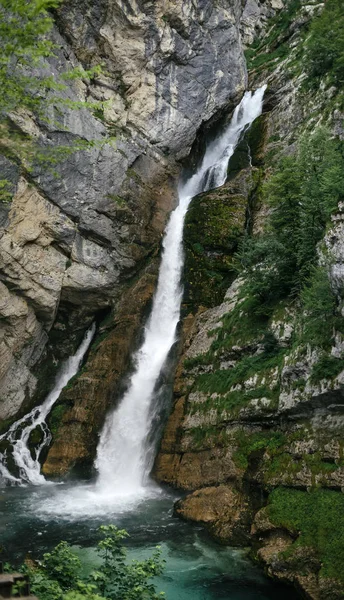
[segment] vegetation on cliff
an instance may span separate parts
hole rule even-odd
[[[56,83],[52,75],[38,76],[29,72],[32,68],[41,66],[43,60],[53,54],[53,43],[46,37],[53,25],[53,21],[48,12],[49,9],[57,7],[61,0],[34,0],[28,3],[23,0],[10,1],[6,0],[0,0],[0,46],[1,50],[0,63],[0,111],[1,119],[4,119],[9,112],[24,108],[37,111],[46,103],[45,97],[48,91],[56,88]]]
[[[307,7],[303,12],[304,2],[300,0],[290,0],[282,10],[271,20],[264,36],[257,38],[245,53],[249,72],[272,72],[280,62],[286,61],[284,68],[292,76],[302,75],[304,79],[304,88],[318,90],[320,83],[327,87],[333,85],[338,86],[340,92],[344,79],[344,20],[342,0],[327,0],[323,6],[317,2],[309,2]],[[299,43],[295,44],[295,33],[299,30]]]
[[[323,237],[330,217],[344,195],[344,182],[342,176],[344,165],[344,143],[332,138],[329,131],[319,127],[313,134],[302,139],[295,155],[281,158],[272,175],[263,186],[261,201],[269,206],[271,213],[263,235],[252,237],[246,237],[237,256],[239,270],[245,275],[246,281],[244,296],[252,297],[251,310],[257,313],[267,314],[278,301],[289,296],[295,297],[306,287],[316,286],[323,296],[325,291],[319,283],[324,281],[313,269],[317,262],[317,245]],[[303,298],[308,310],[312,301],[316,299],[316,294],[304,293]],[[327,292],[331,291],[329,283],[325,288]]]
[[[344,581],[343,565],[344,559],[344,524],[341,516],[344,510],[344,497],[342,493],[326,489],[316,489],[309,492],[284,488],[278,488],[273,491],[269,497],[268,512],[269,517],[274,524],[291,532],[296,539],[284,554],[287,559],[291,558],[296,549],[302,547],[314,548],[319,564],[319,575],[325,577]]]
[[[344,14],[341,0],[329,0],[324,5],[292,0],[270,23],[265,35],[246,51],[254,88],[268,81],[266,125],[267,134],[257,174],[256,198],[248,207],[248,217],[231,270],[236,267],[239,278],[228,291],[221,305],[196,317],[193,333],[187,339],[184,358],[176,388],[177,402],[170,429],[163,443],[161,470],[163,480],[193,491],[196,486],[225,485],[242,494],[257,517],[255,540],[257,553],[272,575],[301,587],[309,598],[342,598],[343,530],[336,526],[343,509],[343,405],[342,386],[344,366],[343,337],[342,247],[344,184],[344,163],[342,83]],[[235,176],[248,168],[244,139],[234,161]],[[221,515],[223,531],[229,531],[225,507]],[[268,522],[259,521],[260,512],[268,516]],[[197,243],[203,244],[201,227]],[[245,529],[245,518],[242,514],[241,523]],[[198,467],[200,476],[193,477]]]
[[[342,0],[326,0],[324,9],[320,15],[312,21],[310,28],[310,35],[307,43],[306,62],[306,67],[308,75],[313,81],[313,86],[317,86],[323,78],[327,79],[327,83],[331,85],[342,86],[344,82],[344,23],[343,4]]]
[[[62,0],[33,0],[29,2],[22,0],[0,0],[0,131],[2,140],[0,145],[1,153],[23,166],[26,170],[30,170],[36,161],[50,168],[65,157],[78,149],[88,148],[92,146],[91,141],[80,140],[72,145],[63,145],[41,148],[37,142],[37,132],[23,131],[18,123],[18,114],[29,120],[33,115],[47,125],[54,121],[59,122],[61,108],[79,109],[86,106],[94,110],[99,109],[100,103],[74,100],[64,93],[66,89],[66,82],[77,79],[88,81],[102,70],[97,66],[87,71],[81,68],[75,68],[60,74],[58,79],[46,61],[50,58],[55,58],[59,46],[49,37],[54,23],[50,11],[58,6]],[[0,202],[8,202],[12,198],[10,181],[0,178]]]

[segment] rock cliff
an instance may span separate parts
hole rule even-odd
[[[78,102],[97,101],[103,107],[94,112],[50,105],[48,123],[28,113],[11,115],[14,126],[37,140],[44,154],[59,146],[61,157],[52,167],[36,161],[31,170],[5,156],[1,157],[1,175],[12,183],[13,202],[1,206],[1,327],[0,418],[11,420],[32,402],[38,401],[48,386],[42,380],[45,360],[54,365],[72,351],[86,326],[98,315],[116,308],[120,299],[141,275],[158,247],[167,216],[175,202],[175,188],[179,167],[175,160],[187,155],[200,125],[219,111],[232,106],[242,93],[248,81],[239,30],[242,8],[239,0],[186,2],[133,2],[66,2],[57,11],[53,40],[56,45],[56,55],[45,67],[54,78],[73,67],[88,68],[101,63],[104,72],[87,83],[73,80],[61,94],[65,99]]]
[[[313,18],[323,11],[323,3],[298,1],[170,0],[72,0],[56,10],[53,37],[57,54],[45,67],[56,77],[73,66],[91,67],[101,63],[104,70],[88,83],[73,80],[62,93],[67,101],[98,101],[98,110],[50,107],[49,123],[27,113],[11,115],[12,125],[24,134],[34,136],[45,154],[60,146],[61,159],[52,167],[37,160],[30,170],[7,154],[0,157],[1,172],[12,184],[13,202],[0,206],[0,417],[3,429],[30,406],[40,402],[49,389],[60,361],[73,352],[90,322],[97,320],[97,333],[82,370],[63,391],[48,420],[54,438],[42,469],[48,476],[63,476],[75,467],[90,467],[106,412],[117,399],[152,298],[158,269],[160,240],[168,214],[176,202],[176,184],[182,160],[188,155],[199,130],[230,113],[246,87],[268,83],[264,114],[245,135],[230,162],[227,182],[221,189],[194,198],[187,216],[185,230],[186,247],[184,316],[172,411],[166,426],[155,468],[156,478],[186,492],[175,508],[180,517],[201,522],[223,543],[251,544],[255,555],[271,575],[295,585],[307,598],[325,600],[343,597],[343,585],[337,564],[343,554],[334,530],[343,506],[344,363],[342,330],[343,264],[343,203],[338,204],[317,247],[318,264],[330,265],[331,286],[336,298],[336,326],[323,348],[298,339],[300,305],[290,296],[273,304],[269,314],[255,320],[245,304],[246,277],[239,277],[236,254],[244,236],[256,237],[265,232],[272,212],[262,190],[280,158],[295,155],[297,144],[321,122],[343,140],[343,99],[336,85],[305,86],[302,51]]]
[[[293,155],[297,142],[312,131],[318,122],[325,124],[343,139],[340,89],[325,87],[309,90],[304,84],[306,76],[302,68],[302,47],[312,18],[323,6],[300,3],[290,4],[288,18],[273,20],[266,36],[247,51],[251,80],[255,86],[268,82],[264,113],[244,139],[230,162],[228,182],[221,189],[196,197],[192,202],[185,226],[186,270],[185,316],[174,391],[174,406],[166,427],[155,467],[156,479],[185,491],[185,497],[176,504],[176,513],[183,518],[203,523],[219,540],[234,544],[251,544],[255,555],[266,567],[270,575],[294,584],[304,597],[313,599],[342,598],[344,591],[340,565],[335,566],[340,546],[337,524],[343,505],[344,466],[342,452],[344,428],[342,330],[342,299],[344,286],[342,259],[342,204],[333,212],[322,241],[317,247],[318,263],[329,265],[332,290],[337,299],[338,322],[323,348],[312,342],[302,343],[299,334],[301,306],[294,299],[272,302],[273,310],[256,316],[247,303],[245,279],[236,275],[234,254],[243,235],[259,236],[265,229],[272,209],[264,201],[262,187],[274,171],[280,157]],[[222,220],[216,200],[221,197],[221,211],[229,211]],[[324,535],[327,542],[318,541]]]

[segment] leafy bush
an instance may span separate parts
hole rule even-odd
[[[123,539],[128,536],[127,531],[118,529],[113,525],[99,527],[103,538],[98,544],[97,551],[101,561],[97,569],[92,571],[86,580],[82,579],[80,574],[82,569],[81,561],[66,542],[62,542],[49,553],[44,554],[43,559],[38,568],[29,571],[32,590],[40,600],[158,600],[163,595],[156,593],[155,586],[150,580],[154,577],[161,574],[163,567],[163,562],[158,548],[151,557],[145,560],[128,563],[126,559],[126,550],[122,543]]]

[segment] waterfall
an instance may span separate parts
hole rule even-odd
[[[53,388],[41,406],[35,408],[25,416],[13,423],[7,432],[0,436],[0,441],[7,440],[9,448],[0,455],[0,475],[8,484],[19,484],[23,482],[39,485],[47,482],[41,473],[39,460],[42,450],[51,442],[51,434],[45,421],[54,404],[59,397],[62,390],[73,376],[78,372],[81,363],[95,332],[95,324],[93,324],[86,334],[75,355],[67,359],[63,364],[56,378]],[[31,432],[37,427],[41,427],[42,438],[37,448],[35,448],[33,457],[29,448],[29,440]],[[13,462],[20,477],[17,477],[10,473],[8,466],[9,461]]]
[[[151,467],[146,457],[151,455],[147,450],[147,440],[149,435],[151,422],[151,408],[157,381],[170,350],[176,339],[176,330],[179,319],[182,290],[180,283],[183,265],[183,229],[184,219],[191,199],[197,194],[223,185],[226,180],[228,163],[243,131],[261,114],[263,97],[266,85],[254,93],[246,92],[241,102],[236,108],[231,122],[224,132],[208,145],[201,165],[195,174],[179,186],[179,204],[171,215],[163,241],[163,251],[157,287],[150,316],[145,327],[143,343],[134,358],[135,366],[128,388],[118,406],[107,418],[100,439],[97,451],[96,466],[98,473],[97,489],[105,495],[111,493],[122,497],[136,495],[145,488]]]
[[[158,282],[151,313],[145,327],[142,345],[134,357],[135,367],[127,389],[118,406],[107,418],[100,436],[95,464],[99,474],[96,485],[90,488],[76,488],[68,494],[52,495],[51,502],[46,497],[43,510],[57,514],[82,516],[89,512],[101,514],[105,507],[114,507],[114,497],[126,502],[126,507],[130,507],[129,496],[133,501],[147,493],[153,453],[149,443],[157,382],[170,351],[175,341],[182,296],[181,277],[183,265],[183,228],[185,216],[191,199],[197,194],[223,185],[226,180],[228,163],[243,131],[261,114],[265,85],[254,93],[246,92],[242,100],[235,110],[230,124],[215,140],[208,144],[202,163],[197,172],[179,186],[179,204],[172,213],[165,233]],[[47,483],[40,471],[39,459],[42,451],[50,442],[51,436],[45,420],[64,387],[77,372],[94,334],[95,328],[94,324],[86,335],[75,355],[66,361],[56,379],[54,387],[42,405],[14,423],[0,439],[7,447],[0,456],[0,476],[9,484],[25,483],[38,484]],[[31,432],[39,426],[42,432],[41,442],[32,454],[28,445]],[[8,465],[12,463],[16,467],[14,475]]]

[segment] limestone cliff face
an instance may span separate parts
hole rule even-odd
[[[90,1],[80,2],[76,0],[63,6],[59,15],[59,23],[64,33],[71,42],[79,60],[93,63],[103,59],[108,76],[97,83],[90,91],[97,97],[114,99],[113,108],[105,115],[124,126],[132,126],[158,148],[165,152],[183,156],[187,154],[202,121],[207,120],[220,108],[227,105],[230,97],[240,92],[245,84],[245,71],[238,27],[242,9],[241,3],[236,0],[211,2],[207,0],[169,2],[165,0],[140,2],[133,0],[128,2]]]
[[[66,147],[66,155],[52,168],[37,163],[30,173],[5,157],[1,158],[1,175],[12,182],[14,196],[11,205],[1,206],[0,253],[1,292],[0,391],[0,419],[12,418],[29,403],[37,387],[38,370],[34,367],[46,353],[48,334],[52,331],[61,344],[48,352],[57,362],[71,351],[96,313],[116,306],[120,297],[138,275],[158,246],[167,216],[175,202],[175,191],[178,169],[176,159],[187,154],[200,125],[218,111],[235,103],[246,86],[247,78],[239,27],[242,9],[240,0],[183,2],[91,1],[65,2],[56,15],[57,26],[53,36],[58,48],[56,57],[46,65],[53,76],[80,64],[86,68],[102,62],[104,75],[95,78],[91,84],[73,81],[63,93],[67,99],[79,101],[92,100],[104,101],[103,110],[93,115],[85,109],[78,110],[50,108],[50,122],[44,124],[31,114],[12,115],[16,126],[35,137],[47,152],[58,145]],[[89,149],[68,152],[68,146],[91,141]]]
[[[103,102],[102,107],[93,114],[83,107],[79,110],[50,104],[47,121],[43,122],[30,113],[11,115],[14,126],[37,140],[44,155],[59,147],[59,161],[53,164],[34,162],[32,170],[0,155],[1,177],[11,182],[13,197],[11,204],[0,206],[0,321],[0,418],[3,428],[35,403],[39,403],[51,387],[58,364],[75,350],[85,330],[95,318],[100,322],[99,333],[80,381],[76,380],[61,399],[53,420],[54,440],[45,469],[48,474],[64,474],[76,463],[92,462],[97,434],[107,409],[117,395],[119,383],[129,364],[130,353],[137,343],[140,328],[151,297],[158,263],[154,260],[168,214],[176,201],[176,182],[179,170],[178,160],[187,155],[201,124],[237,103],[248,82],[243,49],[254,34],[263,30],[269,17],[282,7],[280,0],[264,2],[232,0],[199,0],[195,2],[77,0],[63,4],[55,14],[56,26],[52,34],[57,56],[45,65],[46,72],[56,77],[74,66],[87,68],[102,63],[103,74],[93,78],[91,82],[71,81],[61,94],[66,100]],[[242,214],[238,214],[238,224],[242,228]],[[102,321],[107,314],[106,326]]]
[[[323,355],[316,350],[296,348],[292,340],[298,319],[293,303],[280,304],[269,320],[267,333],[248,327],[244,312],[241,308],[243,280],[236,279],[231,267],[235,246],[223,248],[223,254],[214,258],[210,232],[214,226],[213,245],[217,248],[223,222],[216,224],[218,210],[211,194],[193,200],[185,229],[186,265],[192,270],[185,296],[186,313],[181,342],[181,358],[178,365],[174,392],[175,402],[165,430],[155,468],[156,478],[185,491],[187,496],[176,504],[176,511],[181,517],[203,523],[218,538],[233,544],[253,543],[257,556],[272,576],[293,583],[308,599],[342,598],[343,584],[325,573],[316,549],[296,543],[301,527],[295,529],[286,521],[273,520],[274,495],[268,496],[277,487],[281,496],[295,490],[300,502],[307,491],[322,488],[340,499],[344,483],[343,443],[344,417],[342,334],[338,331],[325,359],[336,363],[337,370],[331,374],[322,370],[320,360]],[[252,167],[242,158],[240,147],[233,158],[229,182],[214,194],[224,199],[224,207],[241,199],[241,215],[246,209],[246,219],[239,221],[237,216],[227,221],[226,241],[232,240],[232,229],[239,225],[258,234],[264,227],[269,209],[260,202],[259,190],[264,174],[271,169],[271,156],[292,152],[296,139],[314,123],[312,112],[318,116],[324,113],[329,99],[328,93],[321,90],[307,95],[301,88],[303,73],[291,78],[288,61],[296,59],[292,49],[287,58],[266,60],[268,66],[257,67],[250,75],[255,87],[266,80],[268,84],[264,114],[255,126],[263,145],[251,152]],[[343,207],[340,202],[319,250],[320,262],[325,253],[331,264],[332,283],[340,299],[344,290],[342,242]],[[304,7],[300,7],[283,39],[296,53],[303,26],[320,6]],[[327,123],[340,137],[343,115],[334,104],[331,114],[327,113]],[[234,280],[224,294],[222,290],[224,263],[227,277]],[[255,131],[251,131],[243,146],[254,148]],[[269,341],[273,336],[279,351],[270,354]],[[198,223],[196,247],[192,225]],[[215,261],[207,273],[209,256]],[[236,231],[236,242],[241,236],[240,227]]]

